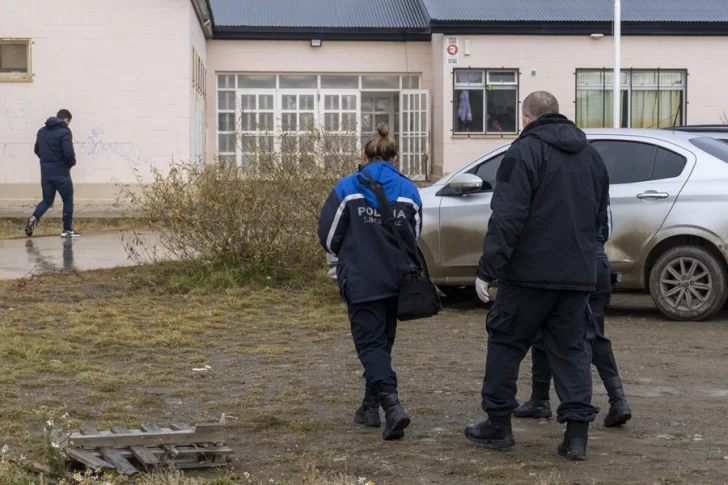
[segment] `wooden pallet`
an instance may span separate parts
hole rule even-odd
[[[227,456],[232,454],[233,450],[224,446],[225,436],[225,423],[200,424],[194,427],[181,423],[171,423],[169,428],[161,428],[153,424],[146,424],[137,429],[129,429],[124,426],[115,426],[109,431],[99,431],[94,428],[83,428],[80,433],[72,433],[68,439],[69,444],[66,453],[71,459],[93,469],[116,470],[119,474],[130,475],[138,473],[140,468],[146,471],[159,467],[192,468],[218,467],[227,465]]]

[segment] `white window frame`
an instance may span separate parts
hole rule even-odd
[[[400,117],[399,136],[401,141],[400,154],[400,169],[416,181],[426,180],[431,168],[431,128],[430,99],[429,90],[401,90],[400,95]],[[412,107],[412,99],[418,99],[418,107]],[[415,150],[414,140],[417,141]]]
[[[362,148],[361,144],[362,122],[361,124],[362,110],[361,91],[353,89],[320,89],[319,112],[319,126],[327,133],[341,136],[356,135],[356,150],[361,152]],[[339,129],[335,131],[326,131],[325,115],[329,113],[339,113]],[[348,131],[344,131],[342,128],[343,115],[352,113],[353,111],[356,116],[354,132]],[[342,96],[355,96],[356,102],[356,107],[355,111],[349,110],[343,110]],[[326,96],[339,96],[339,108],[335,110],[326,109]]]
[[[277,90],[273,89],[256,89],[244,90],[236,89],[236,129],[240,136],[253,136],[259,138],[262,136],[274,136],[274,150],[278,149],[277,145],[279,136],[278,120],[276,118],[279,100],[276,94]],[[243,119],[242,96],[255,96],[256,102],[256,109],[246,111],[255,115],[256,130],[243,130]],[[260,125],[260,113],[273,113],[273,124],[272,131],[262,131],[256,128]],[[243,162],[243,155],[249,152],[244,152],[242,148],[242,140],[236,140],[236,163],[240,166]],[[264,110],[260,108],[260,96],[271,96],[273,100],[273,110],[267,109]]]
[[[513,68],[457,68],[453,70],[453,87],[452,91],[453,97],[453,131],[453,135],[515,135],[519,133],[520,77],[519,69]],[[512,87],[515,92],[514,120],[515,126],[515,131],[488,131],[487,112],[488,100],[489,86],[499,86]],[[482,91],[483,95],[483,131],[459,131],[455,130],[457,114],[456,104],[458,101],[455,96],[455,90]],[[458,72],[482,72],[482,82],[458,82],[457,77]],[[515,81],[511,82],[491,82],[490,77],[492,73],[498,73],[505,72],[514,74]]]

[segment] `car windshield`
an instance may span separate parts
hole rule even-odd
[[[728,164],[728,144],[713,138],[703,137],[698,137],[690,139],[691,143],[700,149]]]

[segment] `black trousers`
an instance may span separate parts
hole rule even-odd
[[[598,411],[591,403],[592,397],[591,356],[585,333],[587,327],[584,322],[587,317],[589,292],[527,288],[499,283],[498,294],[494,304],[486,319],[486,327],[488,335],[485,377],[482,390],[482,407],[492,420],[509,419],[512,412],[518,405],[516,398],[518,373],[521,362],[540,331],[554,377],[556,391],[561,402],[557,412],[557,422],[573,421],[592,422]]]
[[[612,349],[611,341],[605,335],[605,310],[610,294],[611,286],[609,261],[605,258],[601,258],[598,262],[597,285],[595,290],[590,296],[589,301],[592,317],[591,321],[587,321],[588,328],[587,333],[591,338],[592,363],[597,369],[601,379],[603,382],[619,376],[615,358]],[[552,373],[543,339],[538,337],[532,348],[532,374],[534,382],[532,398],[540,400],[548,400],[550,384]]]
[[[353,340],[360,360],[364,368],[365,376],[369,385],[373,385],[376,392],[393,392],[397,387],[397,377],[392,367],[391,360],[391,352],[396,338],[397,320],[397,297],[357,304],[348,304],[348,312]]]

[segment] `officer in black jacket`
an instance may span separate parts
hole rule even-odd
[[[611,215],[598,235],[598,254],[596,290],[589,297],[589,305],[592,315],[592,320],[588,322],[587,333],[591,338],[592,363],[596,368],[608,394],[610,406],[609,411],[604,420],[604,427],[620,427],[632,418],[632,413],[625,396],[610,340],[605,336],[605,311],[611,291],[611,281],[609,260],[603,247],[611,233]],[[540,337],[533,345],[531,352],[532,356],[532,397],[513,412],[516,417],[527,418],[549,418],[552,414],[550,404],[550,390],[551,372],[546,351],[543,345],[543,341]]]
[[[534,92],[523,101],[523,132],[507,152],[496,175],[497,182],[491,204],[492,211],[480,261],[476,286],[480,298],[487,301],[488,286],[498,280],[498,297],[486,320],[486,328],[488,333],[486,371],[482,392],[482,407],[488,416],[487,421],[466,427],[465,436],[476,444],[507,450],[515,445],[511,425],[511,413],[517,408],[516,383],[520,364],[537,335],[541,330],[561,405],[558,409],[558,422],[567,424],[564,440],[559,446],[559,454],[571,460],[585,460],[588,428],[598,411],[592,404],[591,356],[585,334],[588,295],[595,289],[597,256],[597,233],[607,218],[609,177],[601,157],[588,143],[584,133],[558,112],[558,101],[547,92]]]

